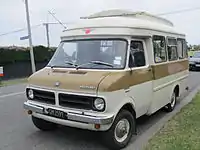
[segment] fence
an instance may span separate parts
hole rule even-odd
[[[2,80],[14,79],[19,78],[27,77],[31,75],[32,74],[31,67],[31,63],[29,61],[25,61],[23,62],[18,62],[10,64],[5,65],[3,66],[4,68],[4,77],[3,75]],[[46,64],[49,62],[45,61],[47,62],[36,62],[36,69],[39,70],[46,66]]]

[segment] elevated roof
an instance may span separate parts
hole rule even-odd
[[[166,19],[150,14],[146,12],[133,12],[128,10],[124,10],[116,9],[114,10],[107,10],[95,13],[89,16],[85,17],[81,17],[81,19],[92,19],[97,18],[114,17],[127,17],[131,18],[147,20],[159,23],[161,23],[171,26],[173,26],[173,23],[170,21]]]
[[[89,16],[83,17],[76,23],[71,25],[69,25],[68,29],[64,31],[65,34],[65,32],[79,29],[94,28],[129,28],[153,30],[158,31],[176,34],[183,35],[185,34],[183,34],[178,32],[175,28],[172,22],[166,19],[144,12],[134,12],[126,10],[119,10],[115,9],[117,10],[108,10],[95,13]]]

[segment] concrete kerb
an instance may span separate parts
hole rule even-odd
[[[191,92],[190,92],[188,96],[187,96],[183,99],[180,102],[177,106],[175,110],[173,112],[169,113],[166,115],[150,128],[146,131],[140,136],[135,139],[134,143],[130,144],[125,150],[143,150],[148,143],[149,140],[162,128],[163,128],[166,123],[174,116],[181,111],[181,109],[192,101],[192,100],[200,90],[200,86],[199,86],[196,88]]]

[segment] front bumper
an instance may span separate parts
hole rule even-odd
[[[200,68],[200,64],[192,63],[189,64],[190,68]]]
[[[67,118],[66,120],[48,116],[46,109],[49,108],[48,106],[41,106],[27,102],[25,102],[24,105],[24,109],[28,110],[33,112],[33,115],[42,119],[56,123],[68,126],[80,128],[92,130],[96,130],[94,127],[95,124],[97,124],[101,125],[101,129],[98,129],[104,131],[109,129],[114,119],[114,115],[108,116],[94,116],[73,112],[69,110],[65,109],[50,107],[51,108],[58,110],[63,111],[66,113],[67,113]]]

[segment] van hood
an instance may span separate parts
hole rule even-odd
[[[28,80],[28,84],[34,86],[46,88],[60,90],[69,92],[82,93],[93,94],[97,94],[98,87],[101,82],[105,77],[109,75],[109,71],[100,71],[76,70],[58,69],[54,68],[54,69],[49,68],[45,68],[30,76]]]

